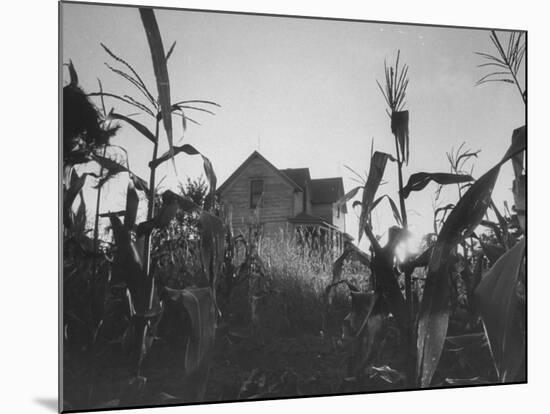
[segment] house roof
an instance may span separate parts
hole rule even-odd
[[[343,180],[339,177],[334,178],[330,178],[316,179],[311,180],[311,187],[312,191],[311,198],[312,203],[331,203],[335,202],[344,195],[343,184]]]
[[[315,179],[311,180],[311,203],[316,204],[335,203],[345,194],[342,177],[334,177],[332,178]],[[348,212],[344,203],[343,207],[345,212]]]
[[[229,185],[234,179],[238,177],[243,170],[255,159],[258,158],[264,162],[267,166],[275,172],[281,177],[290,185],[296,190],[302,191],[302,188],[295,182],[280,170],[278,169],[257,151],[255,151],[233,172],[217,190],[218,194],[222,193]]]
[[[310,175],[309,168],[295,168],[291,169],[285,169],[279,170],[286,175],[297,184],[304,190],[311,179]]]
[[[256,158],[260,159],[271,169],[275,172],[297,191],[305,191],[309,187],[311,203],[316,204],[329,204],[337,202],[345,193],[344,190],[343,181],[341,177],[315,179],[311,179],[309,168],[300,168],[278,169],[265,158],[257,151],[254,151],[225,181],[217,190],[218,194],[222,193],[229,185],[247,167],[250,162]],[[344,203],[343,208],[344,213],[347,213],[347,209]]]

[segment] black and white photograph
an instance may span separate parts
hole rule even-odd
[[[347,19],[61,1],[59,5],[59,191],[60,195],[59,344],[59,409],[64,412],[266,400],[527,383],[527,32],[521,23],[505,28],[451,26]]]

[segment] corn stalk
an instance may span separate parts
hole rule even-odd
[[[403,190],[404,186],[403,181],[403,163],[408,164],[409,158],[409,114],[408,110],[404,110],[407,87],[409,82],[408,75],[408,65],[399,66],[400,52],[398,50],[395,65],[389,67],[384,61],[385,81],[385,88],[377,81],[378,86],[384,97],[388,106],[387,112],[391,121],[391,131],[394,136],[396,165],[397,165],[399,196],[399,201],[402,226],[405,231],[408,229],[408,223],[406,205]],[[404,272],[405,284],[405,296],[408,319],[406,328],[407,334],[408,349],[414,348],[413,325],[412,320],[414,314],[412,292],[412,270],[408,270]],[[409,374],[413,374],[414,364],[410,364]]]

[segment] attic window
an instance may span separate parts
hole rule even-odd
[[[251,180],[250,191],[250,208],[256,208],[260,200],[263,193],[263,180]]]

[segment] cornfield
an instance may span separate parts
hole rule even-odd
[[[215,100],[174,98],[171,94],[170,58],[179,51],[175,41],[166,48],[153,9],[138,9],[149,49],[152,71],[140,74],[129,60],[103,43],[107,69],[135,90],[134,96],[106,90],[100,80],[97,91],[86,92],[80,83],[76,66],[69,60],[64,67],[70,80],[63,88],[63,409],[68,410],[205,402],[517,382],[526,382],[526,280],[525,257],[526,125],[510,131],[509,148],[495,155],[493,166],[475,178],[472,167],[479,153],[461,146],[448,152],[449,172],[407,172],[412,168],[414,140],[409,131],[412,110],[408,108],[409,67],[398,50],[392,63],[385,62],[377,81],[395,148],[391,154],[372,148],[365,179],[348,167],[361,184],[347,192],[337,204],[351,203],[359,218],[358,244],[348,242],[338,256],[287,236],[265,238],[253,228],[259,224],[251,216],[248,233],[234,234],[230,213],[218,199],[216,165],[194,145],[175,143],[175,128],[185,133],[188,123],[198,123],[192,116],[210,116],[224,110]],[[495,82],[518,89],[523,104],[527,95],[517,77],[525,59],[525,34],[511,32],[506,41],[493,31],[489,39],[496,53],[479,52],[480,66],[486,72],[477,84]],[[454,202],[434,208],[433,232],[424,236],[419,253],[412,254],[404,247],[411,238],[407,202],[413,192],[429,191],[429,183],[437,183],[436,201],[443,186],[457,188]],[[128,150],[112,142],[121,128],[128,129],[150,146],[149,177],[141,177],[133,171]],[[159,165],[170,164],[176,176],[182,176],[180,160],[185,156],[201,159],[203,178],[176,189],[163,189],[157,173]],[[515,179],[509,184],[516,204],[510,209],[497,206],[492,196],[502,166],[511,162]],[[113,179],[126,184],[125,203],[114,211],[102,209],[102,192]],[[375,210],[393,218],[395,224],[389,229],[375,227],[371,216]],[[95,191],[95,216],[88,215],[84,189]],[[385,171],[395,167],[398,182],[384,182]],[[357,247],[366,237],[369,250]],[[168,150],[160,154],[160,143],[166,143]],[[155,86],[144,83],[153,74]],[[387,242],[381,243],[380,234],[387,233]]]

